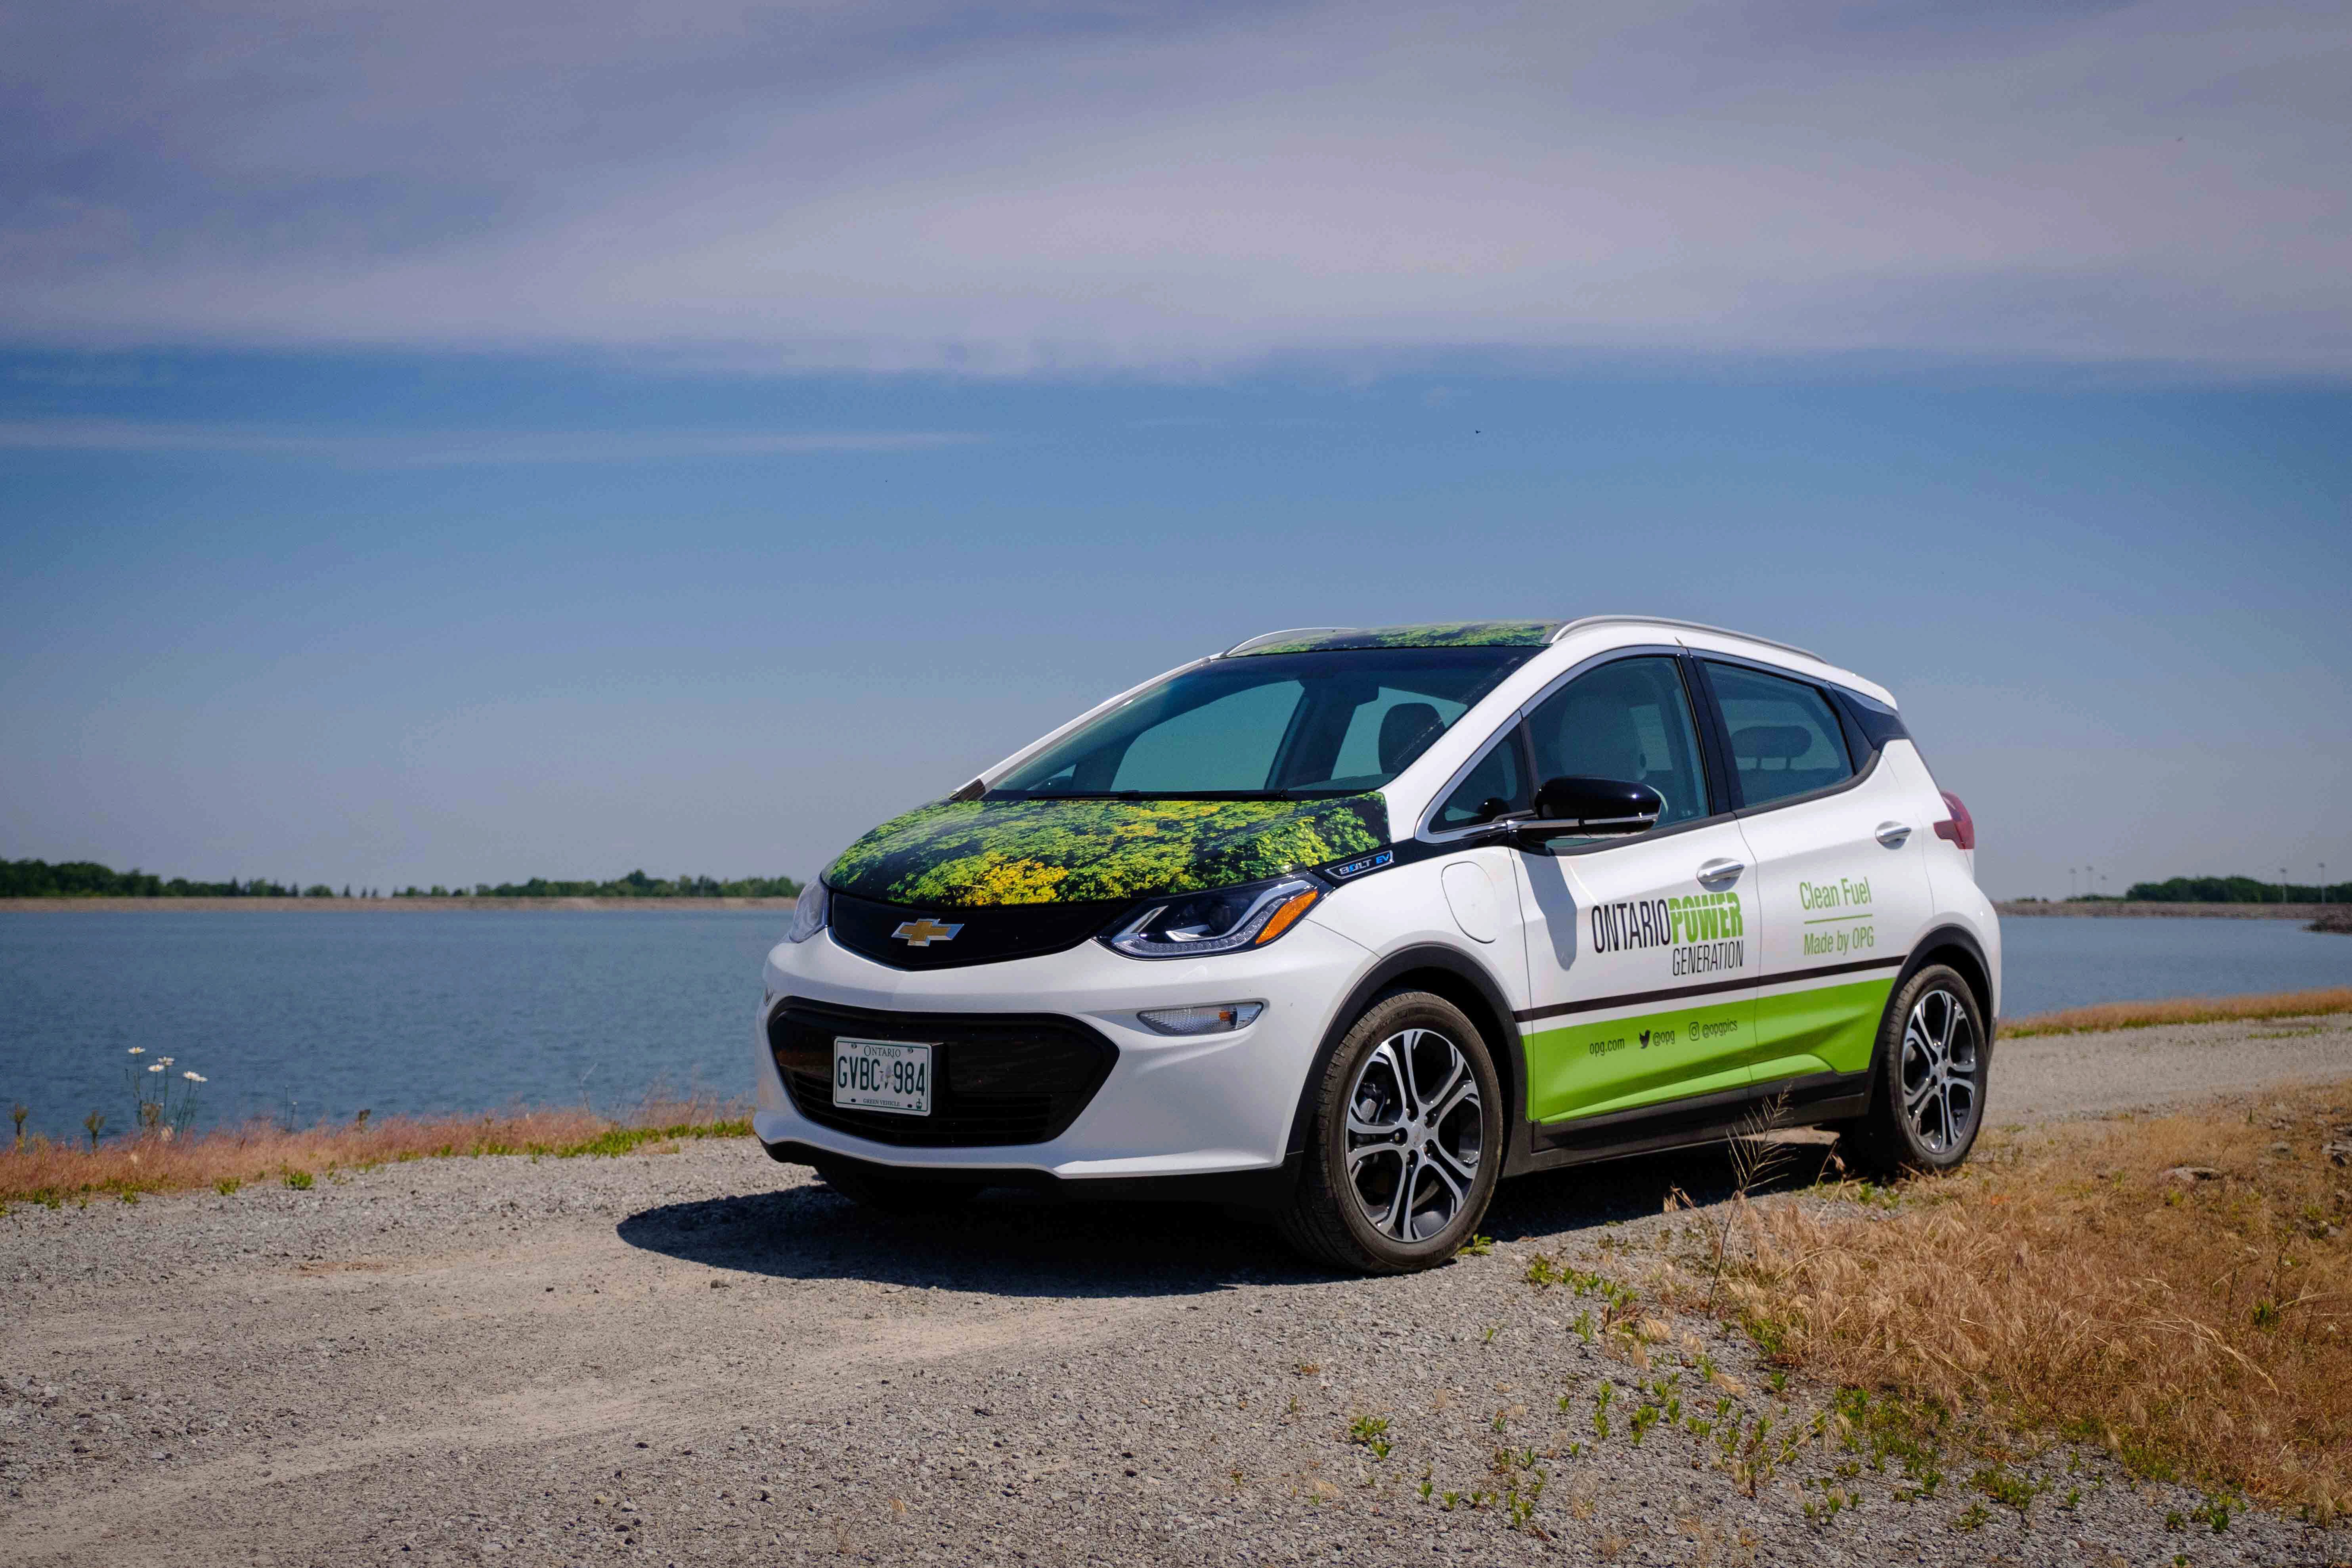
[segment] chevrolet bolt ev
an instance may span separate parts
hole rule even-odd
[[[1685,622],[1616,616],[1273,633],[1189,664],[1106,701],[953,792],[866,833],[813,884],[766,963],[757,1032],[757,1132],[774,1159],[811,1164],[847,1197],[889,1209],[941,1210],[990,1185],[1042,1184],[1098,1196],[1184,1196],[1266,1209],[1304,1252],[1347,1269],[1401,1272],[1443,1262],[1473,1234],[1500,1177],[1727,1137],[1760,1114],[1836,1128],[1865,1167],[1946,1169],[1964,1159],[1981,1124],[2000,971],[1997,918],[1974,881],[1972,819],[1934,780],[1885,689],[1798,648]]]

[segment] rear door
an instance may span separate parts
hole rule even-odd
[[[1525,768],[1534,783],[1570,774],[1628,780],[1659,790],[1666,807],[1657,828],[1628,839],[1562,840],[1517,854],[1532,1005],[1521,1014],[1531,1122],[1564,1124],[1746,1086],[1754,1033],[1754,982],[1747,934],[1748,853],[1722,779],[1711,782],[1685,665],[1676,650],[1631,651],[1582,671],[1529,709],[1524,724]]]
[[[1831,692],[1790,672],[1707,655],[1698,660],[1717,712],[1738,799],[1738,822],[1754,858],[1759,918],[1750,924],[1759,988],[1753,1048],[1746,1061],[1755,1082],[1775,1083],[1865,1071],[1893,981],[1934,912],[1924,851],[1931,829],[1890,769],[1877,768],[1874,755],[1854,753],[1860,731],[1843,721]]]

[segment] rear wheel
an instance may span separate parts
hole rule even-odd
[[[1876,1173],[1890,1174],[1906,1170],[1951,1170],[1965,1159],[1981,1125],[1990,1061],[1990,1044],[1978,1000],[1963,976],[1947,965],[1926,966],[1895,990],[1882,1023],[1868,1113],[1846,1129],[1861,1165]]]
[[[901,1215],[918,1215],[951,1211],[970,1203],[982,1189],[979,1184],[928,1177],[898,1177],[864,1168],[842,1165],[820,1165],[817,1173],[840,1195],[862,1206]]]
[[[1480,1033],[1456,1006],[1433,994],[1403,991],[1375,1001],[1349,1029],[1317,1085],[1305,1168],[1292,1203],[1280,1217],[1285,1237],[1318,1261],[1367,1273],[1404,1273],[1444,1262],[1469,1238],[1486,1210],[1500,1167],[1503,1139],[1502,1096],[1495,1067]]]

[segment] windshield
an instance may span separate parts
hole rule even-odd
[[[1532,647],[1468,647],[1269,655],[1215,661],[1173,677],[1071,733],[1002,777],[987,798],[1140,795],[1202,798],[1314,798],[1377,790],[1403,770],[1507,675],[1539,650]]]

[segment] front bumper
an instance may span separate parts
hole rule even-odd
[[[1155,1179],[1274,1172],[1282,1166],[1308,1071],[1339,1004],[1373,961],[1368,950],[1309,919],[1264,951],[1160,963],[1129,959],[1089,941],[1067,952],[971,967],[917,972],[879,965],[836,944],[828,933],[772,950],[764,969],[766,996],[753,1024],[757,1136],[782,1158],[843,1159],[904,1171],[991,1173],[1001,1179],[1125,1184]],[[790,997],[837,1007],[906,1014],[997,1015],[1051,1014],[1076,1020],[1110,1042],[1118,1053],[1108,1077],[1062,1132],[1042,1142],[971,1147],[908,1147],[818,1124],[795,1109],[770,1049],[767,1016]],[[1255,1024],[1229,1034],[1185,1038],[1160,1036],[1137,1021],[1139,1010],[1241,1001],[1266,1004]]]

